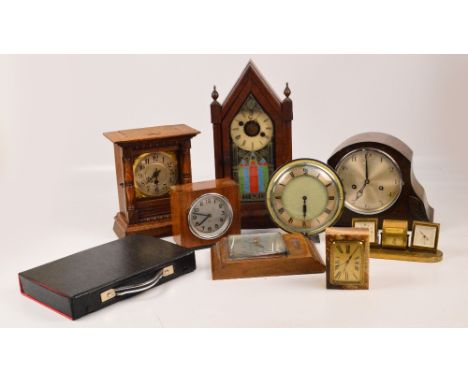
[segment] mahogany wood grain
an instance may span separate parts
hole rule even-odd
[[[251,60],[246,67],[226,98],[222,105],[217,101],[219,94],[215,87],[212,93],[213,102],[211,104],[211,119],[213,126],[213,134],[216,178],[232,177],[231,145],[230,128],[231,123],[248,96],[252,94],[272,120],[274,124],[273,146],[274,150],[274,170],[292,159],[291,122],[293,118],[292,101],[289,97],[291,92],[287,84],[285,92],[286,97],[282,102],[280,100]],[[243,201],[241,204],[242,228],[267,228],[275,226],[269,215],[264,201]]]

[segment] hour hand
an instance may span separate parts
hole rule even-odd
[[[197,212],[192,212],[193,215],[197,215],[207,217],[211,215],[208,214],[204,214]]]

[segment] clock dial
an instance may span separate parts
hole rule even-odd
[[[233,218],[233,213],[231,205],[227,198],[222,195],[215,193],[207,193],[194,200],[188,213],[188,219],[189,227],[192,233],[199,238],[208,240],[217,238],[221,236],[230,228]]]
[[[341,214],[344,200],[344,193],[340,180],[333,170],[322,162],[310,159],[300,159],[288,163],[277,170],[272,177],[267,190],[267,206],[271,216],[277,225],[289,232],[300,232],[309,235],[317,234],[335,222]]]
[[[376,224],[375,222],[367,221],[358,221],[353,224],[353,226],[356,228],[367,228],[369,231],[370,239],[370,243],[375,243],[376,241]]]
[[[269,181],[270,177],[274,170],[274,152],[273,148],[274,126],[273,122],[260,105],[252,94],[250,94],[232,121],[230,126],[232,173],[232,177],[239,185],[242,201],[263,201],[265,196],[265,191]]]
[[[245,110],[238,113],[232,121],[230,129],[230,133],[233,143],[243,150],[250,151],[257,151],[266,147],[273,137],[273,123],[268,115],[261,110]]]
[[[177,163],[174,156],[176,155],[160,151],[140,155],[134,162],[134,181],[137,192],[137,196],[144,197],[158,197],[167,195],[171,186],[176,184],[178,179]]]
[[[401,173],[400,169],[397,164],[389,155],[382,151],[368,147],[356,150],[349,153],[340,160],[336,167],[337,172],[343,183],[346,197],[345,204],[348,209],[363,214],[377,214],[390,208],[397,200],[400,195],[403,185]]]
[[[364,253],[364,243],[361,241],[333,241],[331,248],[330,265],[331,269],[330,274],[330,281],[334,284],[359,284],[363,281],[364,273],[363,261]]]
[[[431,226],[416,224],[413,231],[413,236],[412,240],[413,246],[421,247],[431,249],[436,247],[437,230],[437,226]]]

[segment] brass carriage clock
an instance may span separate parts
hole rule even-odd
[[[265,205],[265,192],[271,176],[278,167],[291,160],[292,151],[291,141],[292,102],[289,97],[291,92],[287,84],[284,93],[286,97],[282,102],[267,83],[251,60],[232,90],[221,105],[217,100],[219,95],[215,87],[212,93],[211,116],[213,127],[215,162],[216,178],[230,177],[239,184],[241,199],[241,220],[242,228],[266,228],[274,226]]]
[[[125,130],[103,133],[114,145],[114,149],[120,211],[115,216],[114,230],[120,238],[129,234],[142,233],[154,236],[169,236],[172,232],[172,226],[169,191],[171,186],[178,184],[192,183],[190,153],[191,139],[200,132],[186,125],[167,125],[137,129]]]

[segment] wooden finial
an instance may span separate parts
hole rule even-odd
[[[213,90],[211,95],[214,101],[217,102],[217,100],[219,96],[219,95],[216,89],[216,85],[215,87],[214,85]]]
[[[291,93],[291,91],[289,87],[288,82],[286,82],[286,85],[284,91],[284,96],[285,94],[286,98],[290,98],[289,97]]]

